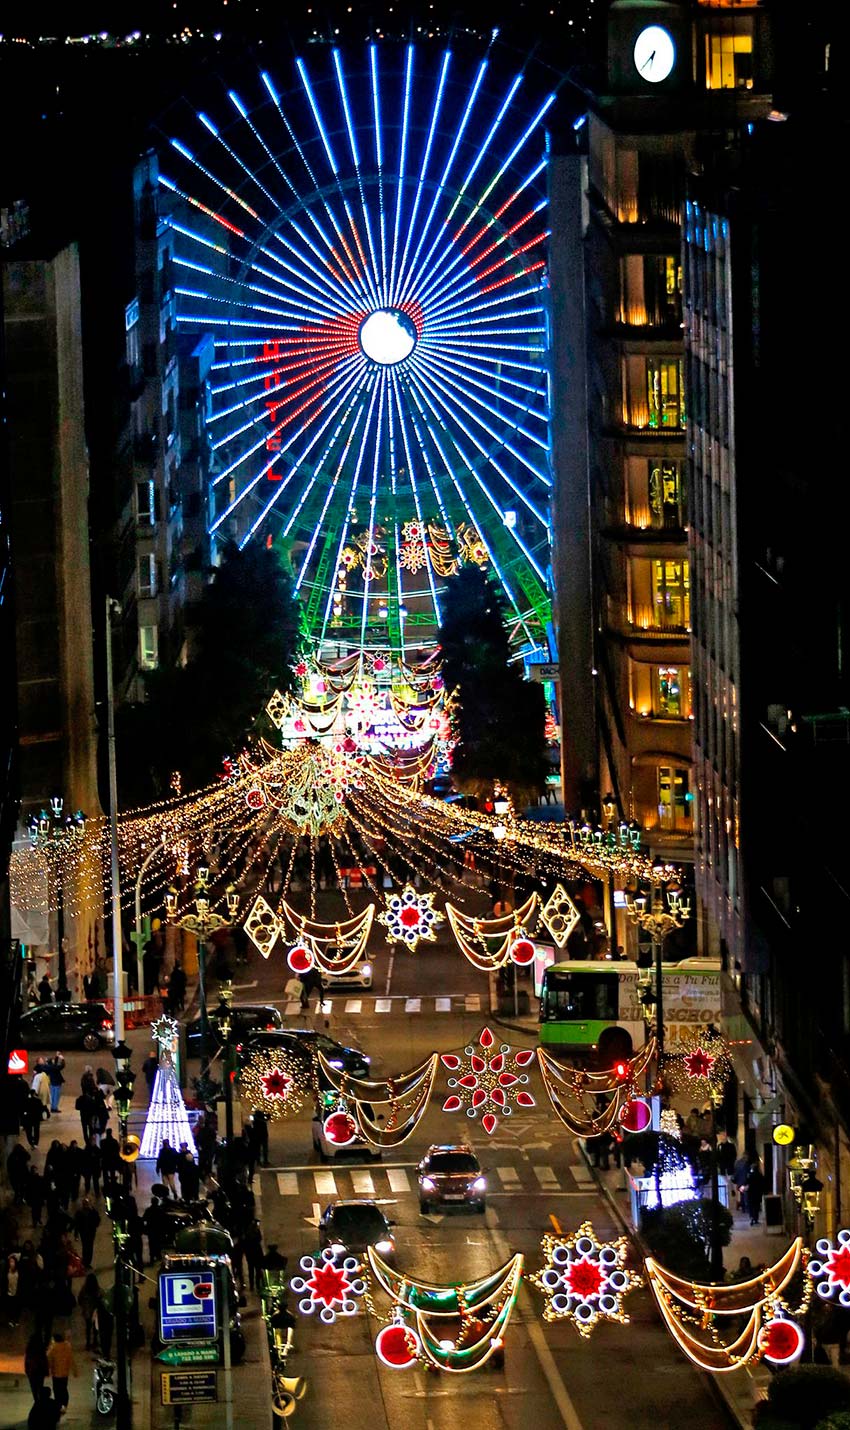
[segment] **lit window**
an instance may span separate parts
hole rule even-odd
[[[140,524],[154,526],[156,522],[156,494],[153,480],[147,480],[136,483],[136,501],[137,519]]]
[[[753,53],[753,33],[737,33],[725,32],[720,34],[709,34],[705,36],[706,52],[706,88],[710,90],[731,89],[753,89],[752,57]]]
[[[682,506],[682,479],[679,461],[664,461],[654,458],[649,461],[648,485],[651,523],[654,528],[679,528],[684,524]]]
[[[157,596],[157,578],[156,559],[153,554],[139,555],[138,562],[138,589],[140,598],[151,598]]]
[[[652,428],[681,428],[685,426],[685,413],[683,395],[682,360],[675,359],[647,359],[647,397],[649,409],[648,425]]]
[[[686,629],[690,623],[689,592],[689,564],[687,560],[654,559],[652,563],[653,607],[656,627]]]
[[[692,795],[689,788],[689,769],[662,765],[657,769],[658,793],[658,811],[660,828],[672,831],[690,829],[692,820]]]
[[[158,627],[154,625],[139,627],[139,663],[142,670],[152,670],[158,667]]]
[[[662,666],[656,668],[655,691],[655,701],[657,713],[662,716],[673,717],[680,717],[683,709],[683,698],[681,674],[679,667],[670,667]]]

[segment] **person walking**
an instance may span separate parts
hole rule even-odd
[[[48,1372],[48,1365],[45,1347],[40,1332],[34,1329],[31,1333],[27,1342],[24,1355],[24,1368],[31,1390],[34,1402],[40,1398],[43,1385]]]
[[[98,1089],[102,1094],[108,1110],[111,1112],[113,1107],[113,1092],[115,1084],[114,1077],[108,1068],[100,1066],[97,1070],[95,1076],[96,1085]]]
[[[176,1199],[178,1195],[174,1178],[179,1166],[179,1159],[177,1151],[170,1144],[169,1140],[165,1137],[162,1144],[155,1168],[160,1177],[165,1188]]]
[[[90,1270],[92,1265],[95,1236],[101,1220],[100,1215],[88,1196],[84,1196],[80,1206],[74,1216],[73,1223],[74,1232],[81,1244],[81,1258],[86,1269]]]
[[[249,1132],[255,1152],[255,1161],[261,1166],[269,1166],[268,1116],[260,1109],[255,1109],[248,1124]]]
[[[95,1315],[98,1303],[101,1297],[101,1289],[96,1275],[90,1271],[87,1275],[77,1298],[77,1302],[83,1315],[85,1327],[85,1349],[97,1349],[97,1339],[95,1323]]]
[[[95,1106],[93,1115],[92,1128],[93,1133],[98,1139],[102,1138],[108,1124],[110,1113],[106,1098],[101,1088],[95,1088],[94,1101]]]
[[[53,1000],[53,992],[48,975],[46,971],[42,978],[38,984],[38,1000],[40,1005],[50,1004]]]
[[[200,1174],[196,1163],[187,1143],[183,1142],[180,1146],[178,1172],[181,1196],[183,1200],[188,1202],[197,1200],[200,1188]]]
[[[80,1084],[81,1093],[85,1094],[87,1093],[93,1097],[96,1091],[96,1079],[91,1065],[85,1065],[83,1073],[81,1077]]]
[[[93,1189],[95,1197],[100,1197],[100,1183],[102,1163],[100,1149],[93,1134],[89,1138],[81,1154],[82,1173],[86,1195]]]
[[[60,1423],[62,1409],[52,1396],[49,1387],[42,1387],[29,1413],[27,1421],[27,1430],[54,1430]]]
[[[31,1210],[33,1227],[40,1226],[45,1197],[45,1185],[43,1177],[33,1165],[28,1170],[26,1189],[26,1201]]]
[[[33,1091],[37,1095],[46,1111],[46,1115],[50,1116],[51,1097],[50,1081],[44,1060],[38,1059],[31,1086]]]
[[[142,1227],[147,1238],[149,1255],[149,1264],[154,1265],[158,1263],[161,1257],[165,1235],[166,1225],[166,1217],[161,1192],[154,1191],[150,1203],[141,1217]]]
[[[65,1081],[63,1071],[65,1064],[65,1059],[58,1050],[47,1064],[47,1073],[50,1085],[50,1111],[54,1113],[59,1111],[62,1087]]]
[[[262,1239],[262,1233],[259,1221],[255,1218],[246,1229],[242,1238],[242,1245],[248,1270],[249,1290],[259,1290],[260,1272],[263,1266],[263,1259],[264,1251]]]
[[[2,1278],[2,1315],[9,1328],[15,1328],[18,1322],[21,1297],[21,1290],[19,1268],[19,1259],[15,1254],[7,1256]]]
[[[732,1172],[732,1181],[737,1193],[737,1201],[738,1211],[746,1211],[746,1182],[750,1164],[750,1158],[743,1152],[736,1160]]]
[[[168,983],[168,1010],[172,1015],[183,1010],[185,1005],[186,975],[179,961],[175,961]]]
[[[60,1415],[66,1412],[69,1401],[68,1386],[68,1377],[77,1373],[72,1347],[62,1331],[56,1331],[47,1352],[48,1369],[52,1379],[54,1397],[60,1408]]]
[[[68,1200],[76,1203],[79,1199],[82,1174],[82,1162],[83,1152],[76,1139],[72,1139],[67,1148],[66,1155],[66,1163],[68,1182]]]
[[[120,1146],[110,1127],[101,1139],[100,1148],[104,1196],[112,1195],[121,1178],[122,1166],[120,1154]]]
[[[88,1144],[93,1132],[95,1114],[97,1109],[94,1096],[87,1091],[83,1091],[76,1099],[75,1106],[80,1118],[82,1138],[84,1146]]]
[[[21,1120],[30,1148],[34,1149],[39,1145],[41,1126],[44,1119],[44,1106],[39,1096],[30,1088],[27,1092],[26,1098],[21,1113]]]
[[[750,1215],[750,1226],[758,1225],[760,1216],[761,1205],[765,1189],[766,1182],[757,1159],[751,1163],[746,1182],[747,1200],[747,1205]]]
[[[13,1192],[14,1204],[19,1206],[24,1204],[28,1168],[31,1160],[30,1155],[22,1143],[18,1142],[13,1147],[7,1159],[7,1174],[10,1186]]]

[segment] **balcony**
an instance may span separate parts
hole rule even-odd
[[[686,541],[687,529],[682,506],[667,505],[661,512],[653,511],[648,502],[606,500],[603,513],[602,534],[615,541],[643,546],[672,544],[679,547]]]
[[[607,596],[607,624],[609,629],[630,638],[665,638],[669,640],[687,640],[690,636],[689,608],[670,610],[663,605],[637,604]]]

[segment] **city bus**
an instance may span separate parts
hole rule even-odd
[[[655,988],[655,969],[639,970],[633,962],[575,961],[552,963],[543,973],[539,1011],[539,1035],[541,1044],[555,1052],[583,1055],[590,1062],[598,1057],[600,1043],[615,1056],[627,1056],[646,1041],[648,1010],[639,997],[645,985]],[[691,957],[676,964],[664,964],[662,989],[665,1052],[679,1052],[682,1028],[721,1024],[720,962]]]

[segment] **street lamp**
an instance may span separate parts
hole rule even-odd
[[[62,857],[70,852],[82,841],[86,827],[86,817],[82,810],[63,815],[64,803],[63,797],[57,794],[50,798],[50,811],[42,809],[39,815],[32,814],[29,824],[29,836],[33,847],[49,848],[58,857],[56,861],[58,967],[56,998],[57,1002],[69,1002],[72,995],[67,979],[64,921],[64,883]]]
[[[230,1005],[232,998],[232,985],[228,982],[221,987],[219,1004],[216,1010],[216,1018],[223,1044],[223,1078],[225,1097],[225,1125],[227,1146],[231,1149],[233,1142],[233,1077],[231,1032],[232,1028],[232,1014]]]
[[[167,919],[174,925],[195,935],[198,940],[198,946],[201,1064],[201,1078],[208,1075],[208,1014],[206,1000],[206,942],[214,932],[232,926],[238,916],[239,906],[239,896],[234,886],[230,884],[226,891],[227,917],[212,911],[209,889],[210,869],[206,866],[199,866],[194,886],[194,910],[178,917],[178,890],[172,886],[167,892],[165,902]]]
[[[135,882],[134,896],[135,914],[135,933],[137,968],[137,990],[139,995],[143,994],[144,988],[142,937],[141,895],[141,886],[143,875],[156,855],[160,853],[167,844],[167,835],[163,832],[160,843],[154,845],[141,863]]]
[[[130,1391],[128,1317],[131,1295],[126,1249],[129,1241],[128,1216],[128,1200],[130,1193],[130,1164],[136,1153],[127,1151],[127,1129],[135,1076],[130,1069],[131,1050],[122,1039],[112,1049],[116,1065],[116,1090],[114,1096],[118,1114],[122,1168],[122,1183],[120,1193],[107,1200],[107,1211],[112,1221],[115,1264],[113,1302],[116,1331],[117,1388],[116,1399],[116,1430],[129,1430],[132,1425],[132,1399]]]
[[[664,887],[665,865],[655,865],[653,871],[653,879],[649,896],[643,892],[627,895],[626,912],[634,923],[649,933],[651,938],[655,971],[656,1036],[658,1053],[658,1065],[660,1071],[664,1050],[663,997],[663,942],[672,931],[682,928],[690,916],[690,900],[683,897],[681,888],[671,883]]]
[[[814,1174],[817,1164],[813,1146],[809,1145],[805,1150],[801,1145],[795,1148],[794,1153],[787,1166],[792,1194],[801,1212],[809,1234],[814,1225],[816,1215],[820,1207],[823,1185]]]

